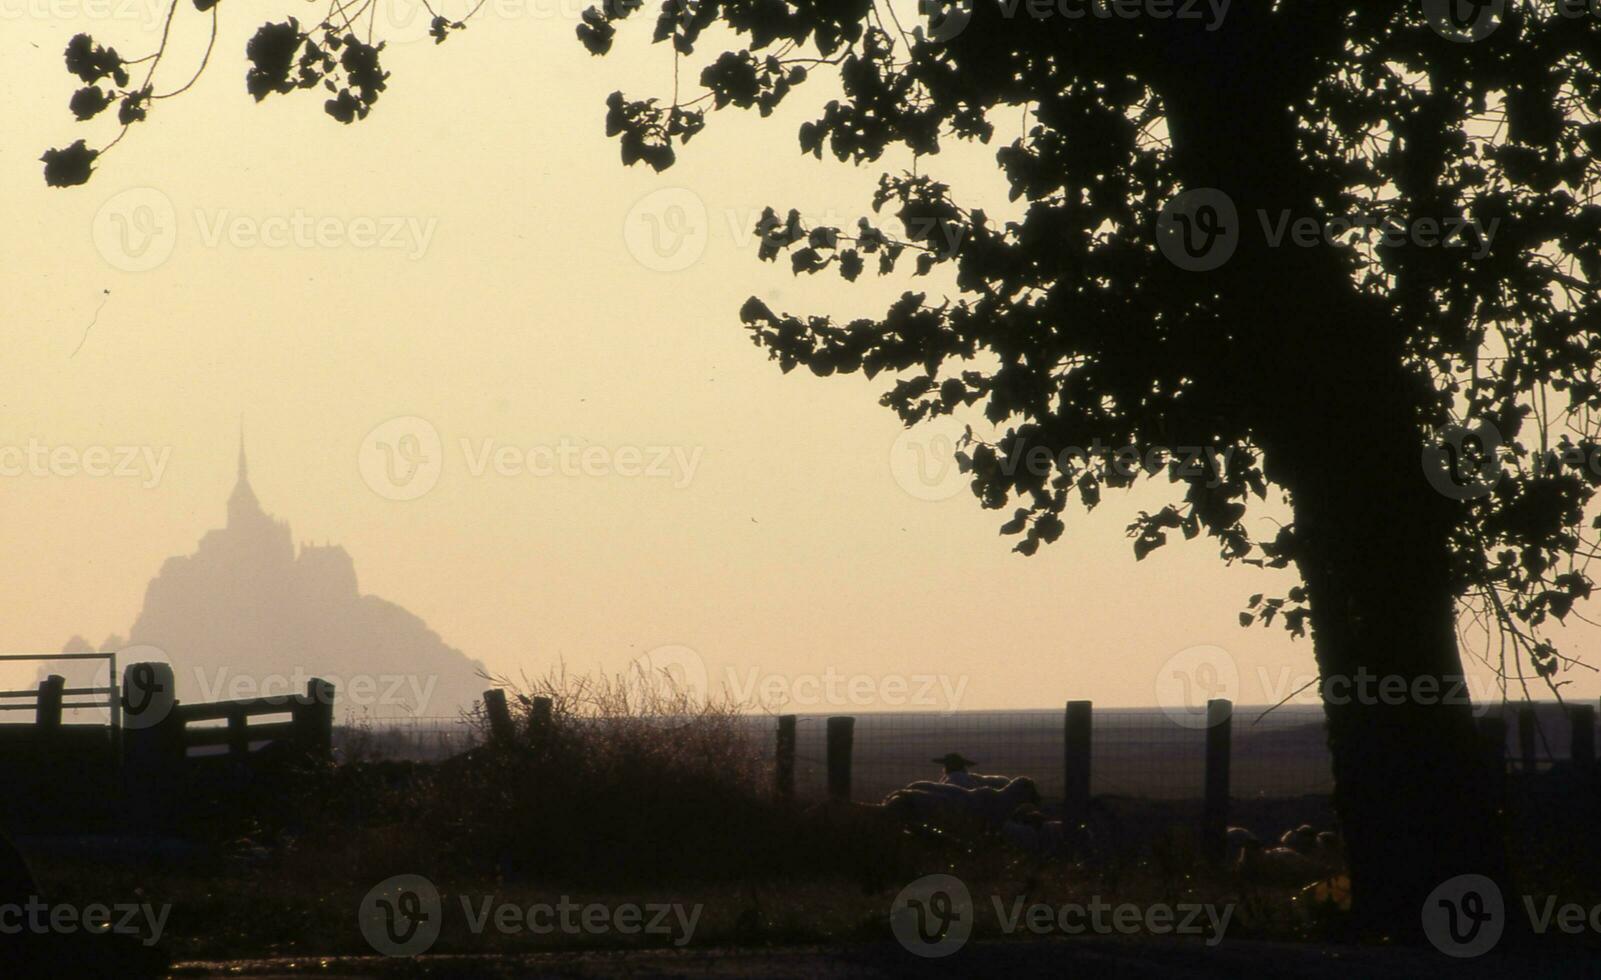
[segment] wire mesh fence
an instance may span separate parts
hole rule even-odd
[[[850,796],[871,803],[914,781],[940,778],[941,766],[932,760],[955,751],[975,761],[975,771],[1033,778],[1047,803],[1064,800],[1066,742],[1062,710],[870,713],[856,714],[850,756]],[[1089,788],[1092,797],[1189,803],[1205,797],[1207,729],[1154,709],[1095,708],[1091,719]],[[1229,751],[1229,797],[1238,800],[1266,800],[1326,796],[1333,791],[1333,777],[1321,706],[1285,705],[1270,711],[1263,707],[1235,706]],[[435,761],[462,753],[482,742],[478,728],[460,717],[361,719],[334,728],[334,748],[339,757]],[[1489,707],[1487,715],[1504,718],[1508,768],[1541,771],[1569,761],[1575,741],[1572,706],[1541,703]],[[797,715],[794,766],[794,793],[801,799],[821,799],[828,791],[827,715]],[[767,757],[776,760],[778,718],[764,715],[745,718],[747,735]],[[1594,712],[1579,713],[1593,728]]]
[[[334,726],[332,734],[332,748],[337,761],[355,761],[359,760],[433,762],[460,755],[481,743],[481,735],[475,726],[460,717],[437,716],[376,719],[366,719]]]
[[[860,801],[875,801],[915,780],[940,778],[941,766],[932,760],[955,751],[974,761],[977,772],[1033,778],[1045,800],[1058,803],[1064,798],[1066,741],[1061,710],[1016,710],[985,712],[868,714],[855,716],[851,772],[851,796]],[[1158,709],[1096,709],[1093,713],[1090,760],[1090,795],[1165,800],[1200,800],[1205,790],[1206,729],[1179,723]],[[1317,795],[1332,791],[1332,774],[1320,707],[1287,706],[1256,720],[1265,709],[1236,709],[1232,752],[1231,795],[1246,797]],[[827,785],[826,715],[798,715],[794,780],[798,797],[824,796]],[[751,719],[753,730],[771,733],[775,719]]]

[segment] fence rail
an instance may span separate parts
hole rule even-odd
[[[61,675],[51,675],[40,682],[37,689],[0,691],[0,712],[34,710],[35,724],[43,728],[60,727],[62,711],[106,709],[109,713],[110,727],[115,731],[121,727],[121,693],[118,685],[117,656],[115,652],[87,652],[70,654],[14,654],[0,655],[0,663],[80,661],[87,660],[105,660],[108,665],[108,686],[67,688]],[[64,698],[103,696],[103,700],[67,703]],[[16,699],[33,699],[33,703],[13,703]]]

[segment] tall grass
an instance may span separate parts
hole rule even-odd
[[[664,880],[707,880],[775,871],[785,863],[784,840],[790,816],[771,799],[772,769],[766,751],[732,702],[700,700],[662,676],[573,674],[562,665],[535,679],[491,678],[508,693],[515,733],[509,743],[492,744],[485,730],[485,747],[442,765],[422,804],[424,826],[467,854],[492,858],[502,875],[544,879],[556,876],[636,884]],[[550,725],[537,738],[529,725],[534,699],[551,699]]]

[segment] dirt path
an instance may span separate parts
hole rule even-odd
[[[1294,977],[1309,980],[1383,980],[1446,975],[1458,980],[1526,975],[1546,978],[1595,977],[1595,953],[1492,955],[1473,960],[1452,960],[1429,951],[1315,947],[1234,941],[1212,949],[1194,943],[1098,940],[975,943],[946,959],[922,960],[892,944],[774,949],[543,953],[523,956],[423,957],[413,961],[371,957],[313,958],[181,964],[173,976],[299,980],[311,976],[382,979],[424,977],[494,980],[531,977],[651,977],[874,978],[916,976],[1040,976],[1103,977],[1125,980],[1180,978]]]

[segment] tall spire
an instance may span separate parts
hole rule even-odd
[[[233,527],[249,521],[258,520],[265,515],[249,483],[248,466],[245,449],[243,420],[241,415],[239,430],[239,436],[236,484],[228,501],[228,526]]]
[[[245,443],[243,418],[241,413],[239,424],[237,478],[238,484],[248,485],[248,467],[245,449]]]

